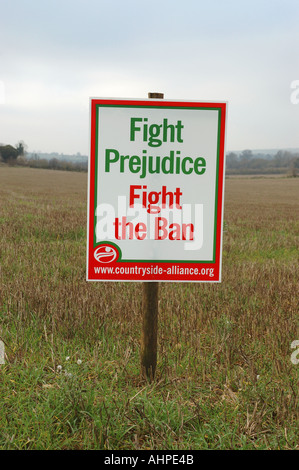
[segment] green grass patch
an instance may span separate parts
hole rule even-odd
[[[142,283],[86,283],[85,278],[86,246],[86,175],[26,170],[28,184],[18,185],[18,194],[12,192],[18,176],[22,182],[22,170],[12,169],[1,184],[3,200],[0,210],[0,338],[5,344],[5,364],[0,365],[0,449],[91,449],[110,450],[167,449],[171,450],[208,449],[298,449],[298,366],[291,362],[291,342],[298,338],[298,225],[294,202],[298,189],[296,181],[285,179],[228,180],[226,187],[222,284],[161,283],[159,298],[158,357],[155,381],[149,384],[142,376],[140,369],[140,345],[142,306]],[[63,184],[57,184],[57,178],[64,178]]]

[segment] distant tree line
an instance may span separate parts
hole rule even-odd
[[[232,175],[277,174],[288,174],[291,176],[299,176],[299,152],[295,153],[290,151],[278,150],[275,155],[259,153],[253,153],[253,150],[246,149],[241,152],[228,152],[226,156],[226,175]],[[0,145],[0,161],[10,165],[14,165],[25,166],[35,168],[70,171],[87,171],[87,161],[71,161],[69,156],[65,161],[63,157],[57,158],[40,158],[38,154],[34,154],[29,158],[27,157],[26,146],[24,142],[20,140],[14,148],[12,145]],[[78,153],[74,159],[78,158]]]
[[[0,158],[4,163],[8,163],[16,161],[18,157],[24,157],[25,153],[25,144],[21,141],[16,145],[16,147],[11,146],[13,145],[0,145]]]
[[[226,158],[226,175],[243,174],[288,174],[292,176],[299,176],[299,153],[293,153],[288,151],[280,150],[275,155],[263,154],[255,154],[250,150],[247,149],[238,154],[234,152],[227,153]]]
[[[27,159],[24,165],[32,168],[47,169],[55,170],[72,171],[87,171],[87,162],[75,162],[62,160],[55,158],[48,159],[50,160],[44,159]]]
[[[57,170],[72,171],[87,171],[87,162],[83,161],[77,162],[55,158],[48,159],[44,158],[41,159],[36,153],[32,158],[28,158],[25,151],[26,145],[21,140],[15,147],[11,145],[0,145],[0,161],[7,164],[11,166],[24,166],[34,168]]]

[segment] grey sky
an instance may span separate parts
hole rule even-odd
[[[165,99],[216,100],[228,101],[227,149],[299,147],[299,106],[291,103],[291,82],[299,79],[299,0],[212,0],[204,2],[200,0],[125,0],[0,0],[0,142],[13,144],[23,139],[31,150],[89,154],[89,97],[147,97],[147,91],[165,92]]]

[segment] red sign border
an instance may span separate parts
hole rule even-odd
[[[222,230],[223,212],[225,157],[225,135],[227,102],[181,101],[147,99],[149,100],[102,98],[91,98],[90,105],[90,153],[88,175],[88,210],[87,233],[87,281],[146,282],[158,281],[167,282],[221,282],[222,240]],[[216,239],[215,262],[204,263],[200,262],[185,262],[136,261],[132,267],[132,262],[116,261],[105,266],[106,274],[102,268],[102,274],[95,274],[95,268],[101,268],[95,261],[94,254],[94,218],[96,151],[96,114],[98,105],[115,106],[186,108],[217,108],[221,110],[219,138],[218,195],[217,206]],[[142,268],[146,268],[149,273],[141,274]],[[134,271],[134,267],[141,268]],[[185,274],[180,273],[183,269]],[[108,245],[112,244],[107,240]]]

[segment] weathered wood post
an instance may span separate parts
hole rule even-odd
[[[143,307],[142,305],[143,312],[142,331],[141,342],[141,362],[142,372],[145,377],[151,381],[154,379],[157,361],[157,347],[158,301],[159,282],[143,282]]]
[[[158,301],[159,283],[154,281],[152,282],[143,282],[143,298],[142,303],[143,319],[142,324],[141,347],[141,367],[143,376],[151,381],[154,379],[157,361],[157,342],[158,320]],[[164,99],[164,93],[148,93],[148,98],[155,99]]]

